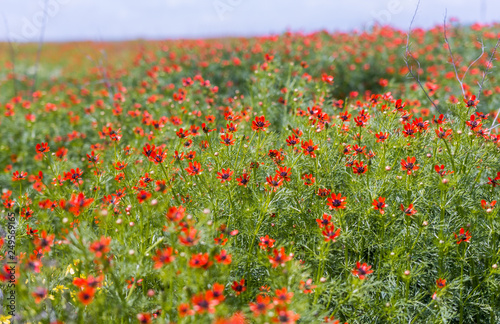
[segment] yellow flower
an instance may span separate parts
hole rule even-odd
[[[0,324],[9,324],[11,323],[10,318],[12,318],[12,316],[10,315],[6,316],[4,315],[0,315]]]
[[[59,285],[55,287],[52,290],[56,292],[63,292],[63,290],[67,289],[65,290],[69,289],[67,288],[63,285]]]

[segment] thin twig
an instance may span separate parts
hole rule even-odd
[[[445,11],[444,22],[443,20],[444,36],[445,42],[449,51],[450,56],[452,60],[452,64],[454,69],[456,78],[460,85],[464,99],[466,99],[465,87],[464,86],[463,82],[465,77],[470,69],[477,61],[483,57],[484,53],[484,44],[482,40],[481,41],[480,40],[482,52],[481,50],[481,55],[470,64],[463,75],[462,78],[459,77],[456,65],[450,44],[447,37],[446,26],[447,11]]]
[[[420,65],[419,61],[411,54],[410,47],[410,41],[411,29],[418,10],[420,4],[420,0],[419,0],[415,9],[414,14],[410,23],[407,35],[406,52],[404,56],[404,60],[408,69],[409,73],[418,84],[436,110],[440,113],[442,113],[440,109],[430,97],[428,93],[425,89],[420,81],[419,75]],[[417,76],[413,73],[413,69],[409,62],[409,58],[414,59],[412,60],[418,64]]]
[[[444,34],[444,39],[448,49],[452,62],[452,66],[453,66],[456,78],[460,84],[464,99],[466,97],[464,88],[463,83],[460,78],[457,71],[456,64],[454,58],[449,41],[448,40],[446,30],[446,26],[447,10],[445,10],[444,21],[443,20]]]
[[[497,49],[500,45],[500,38],[498,38],[495,47],[494,47],[489,59],[487,63],[486,69],[483,73],[483,77],[480,83],[478,83],[478,90],[477,99],[479,99],[482,89],[484,83],[489,70],[491,69],[493,60],[494,60]],[[495,117],[493,120],[491,128],[489,129],[490,131],[494,129],[500,113],[500,108],[495,115]]]

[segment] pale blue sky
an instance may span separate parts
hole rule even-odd
[[[120,40],[142,38],[151,39],[262,35],[272,33],[280,33],[286,30],[309,32],[324,29],[331,31],[340,30],[362,29],[371,26],[376,21],[404,29],[408,28],[417,0],[246,0],[0,0],[0,40],[29,41],[37,41],[41,35],[44,17],[46,20],[44,38],[48,41],[89,40]],[[428,27],[442,22],[446,8],[450,17],[458,17],[463,23],[500,21],[500,0],[421,0],[419,13],[414,26]],[[48,3],[47,16],[43,15],[44,1]]]

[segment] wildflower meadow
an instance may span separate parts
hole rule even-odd
[[[45,44],[41,61],[35,61],[37,46],[1,44],[0,64],[0,181],[2,208],[0,227],[2,302],[1,323],[500,323],[500,218],[497,203],[500,191],[500,115],[499,24],[463,26],[453,23],[409,32],[379,25],[365,32],[286,33],[264,37],[110,43]]]

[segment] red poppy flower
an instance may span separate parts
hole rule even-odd
[[[200,268],[207,269],[214,263],[209,260],[209,256],[208,253],[204,253],[204,254],[200,252],[200,253],[192,255],[190,260],[189,262],[189,266],[193,268]]]
[[[316,219],[316,223],[317,222],[319,227],[322,228],[329,226],[331,223],[332,216],[328,214],[324,213],[321,219]]]
[[[37,287],[34,292],[31,293],[32,295],[35,299],[35,303],[38,304],[44,300],[47,296],[48,290],[42,287]]]
[[[220,143],[225,145],[227,146],[234,145],[235,141],[234,139],[233,141],[233,135],[229,133],[228,133],[221,135],[221,137],[222,141]]]
[[[286,140],[287,146],[294,146],[299,143],[300,143],[300,139],[298,138],[294,135],[290,135]]]
[[[26,178],[28,174],[27,172],[22,172],[24,171],[18,172],[20,171],[15,171],[13,174],[12,181],[18,181],[26,179]]]
[[[143,190],[141,190],[137,195],[138,202],[142,204],[145,201],[149,199],[152,195],[152,194],[147,191]]]
[[[476,96],[474,95],[473,95],[468,99],[464,98],[463,100],[467,107],[476,107],[476,106],[479,102],[479,100],[476,100]]]
[[[164,153],[163,148],[159,147],[155,150],[155,152],[149,158],[149,160],[153,162],[157,165],[159,163],[163,163],[164,160],[167,154],[166,150]]]
[[[184,318],[182,317],[190,316],[194,315],[194,310],[190,309],[190,305],[187,303],[183,303],[178,306],[178,313],[179,317]]]
[[[73,284],[79,288],[83,288],[88,287],[94,288],[101,287],[104,279],[104,278],[103,274],[98,277],[94,277],[91,275],[86,278],[75,277],[73,280]]]
[[[11,209],[15,204],[16,203],[12,200],[8,198],[3,202],[4,207],[8,209]]]
[[[42,143],[40,144],[36,144],[36,152],[39,153],[46,153],[50,151],[50,146],[49,148],[48,143]]]
[[[26,219],[27,219],[33,216],[33,211],[29,208],[31,207],[26,207],[28,208],[23,208],[20,214],[20,216]]]
[[[256,301],[254,302],[249,303],[249,305],[250,309],[256,317],[261,315],[265,315],[267,311],[271,309],[275,306],[271,303],[270,297],[266,295],[259,294],[256,298]]]
[[[266,177],[267,184],[271,186],[273,190],[273,192],[276,192],[277,188],[281,186],[283,182],[283,179],[279,179],[278,175],[276,175],[273,177],[270,176]]]
[[[211,129],[204,123],[202,123],[202,129],[205,134],[209,134],[207,133],[217,130],[215,129]]]
[[[122,136],[120,135],[121,129],[116,130],[116,131],[111,129],[113,128],[109,127],[108,128],[108,132],[107,132],[109,136],[112,141],[118,141],[120,140]]]
[[[202,174],[200,173],[204,170],[202,168],[201,170],[201,165],[200,163],[195,161],[196,162],[189,162],[189,167],[187,168],[185,168],[185,170],[188,174],[192,176]]]
[[[241,279],[240,282],[236,281],[234,281],[231,287],[236,293],[236,295],[240,295],[242,292],[246,291],[245,280],[246,279]]]
[[[184,132],[183,128],[180,128],[176,133],[176,134],[178,137],[178,138],[182,139],[186,138],[191,135],[191,132],[189,130],[185,130]]]
[[[318,145],[314,145],[313,141],[311,139],[308,141],[303,141],[301,144],[301,146],[303,150],[303,154],[305,155],[309,155],[313,158],[317,157],[314,151],[318,149]]]
[[[215,255],[214,257],[217,262],[222,264],[227,265],[231,264],[232,260],[232,257],[229,253],[228,255],[226,250],[221,250],[221,252],[220,253]]]
[[[177,206],[174,206],[170,207],[166,214],[167,219],[174,222],[179,222],[184,217],[185,213],[185,209],[183,206],[175,207]]]
[[[308,279],[304,282],[305,281],[300,281],[300,288],[303,292],[305,294],[309,294],[313,292],[313,289],[317,287],[316,285],[312,285],[312,279]]]
[[[404,137],[415,137],[414,135],[417,131],[417,129],[414,124],[406,123],[404,126],[404,128],[403,133]]]
[[[256,117],[254,121],[252,121],[252,129],[255,131],[265,131],[267,127],[271,126],[270,125],[269,121],[267,121],[265,120],[265,116]]]
[[[246,187],[249,182],[250,177],[249,174],[245,173],[244,172],[241,176],[236,179],[238,185]]]
[[[300,315],[295,313],[291,310],[287,310],[286,306],[277,306],[275,312],[276,313],[275,317],[273,317],[272,321],[276,323],[293,324],[300,319]]]
[[[363,161],[359,162],[360,161],[355,160],[352,167],[354,174],[355,174],[361,175],[367,172],[368,166],[363,164],[365,163]]]
[[[309,186],[313,185],[315,182],[315,176],[314,178],[312,174],[304,174],[302,177],[303,182],[304,180],[304,185]]]
[[[359,154],[364,154],[366,149],[366,146],[361,147],[356,144],[352,147],[353,152],[353,156],[357,156]],[[348,148],[349,145],[344,148],[344,154],[350,154],[347,152],[350,152],[350,147]]]
[[[444,288],[446,285],[446,279],[439,278],[436,280],[436,284],[438,288]]]
[[[488,211],[489,210],[493,209],[496,204],[497,201],[496,200],[492,200],[494,201],[488,203],[488,201],[487,203],[484,199],[482,200],[481,201],[481,207],[486,210]]]
[[[492,180],[489,176],[488,179],[489,180],[488,184],[492,185],[493,187],[494,188],[499,185],[500,185],[500,172],[498,172],[496,177],[493,179]]]
[[[209,313],[214,313],[215,311],[215,307],[219,304],[218,300],[213,298],[213,292],[209,290],[204,293],[202,293],[195,295],[191,298],[192,306],[193,304],[193,309],[196,313],[201,314],[208,312]]]
[[[182,231],[182,235],[179,235],[178,240],[179,238],[180,243],[185,246],[192,246],[197,244],[199,240],[198,233],[196,229],[192,227],[187,227],[189,228],[183,228]]]
[[[225,132],[229,133],[233,133],[237,132],[237,125],[236,125],[231,122],[232,123],[226,124],[226,130]],[[223,130],[222,132],[224,132]]]
[[[341,193],[338,194],[332,193],[330,197],[326,200],[328,201],[327,204],[330,208],[331,209],[345,209],[346,201],[346,197],[342,197]]]
[[[415,118],[412,123],[417,129],[420,133],[421,132],[428,129],[429,123],[428,121],[423,121],[423,118],[421,117],[419,118]]]
[[[444,170],[444,165],[439,166],[437,165],[436,164],[434,168],[437,173],[442,177],[446,176],[446,175],[454,173],[454,171],[448,171]]]
[[[476,119],[476,117],[473,113],[473,115],[471,115],[469,120],[466,123],[466,124],[471,130],[475,132],[481,129],[483,125],[482,124],[481,119],[479,118]]]
[[[160,249],[156,251],[156,255],[152,257],[152,259],[155,263],[153,268],[158,269],[162,267],[166,264],[173,262],[175,258],[172,254],[173,254],[173,249],[172,247],[168,247],[168,248],[160,250]]]
[[[469,243],[470,239],[471,239],[471,235],[470,235],[469,231],[465,231],[464,228],[461,228],[458,235],[455,233],[454,233],[456,241],[457,239],[457,244],[459,244],[463,242],[465,242]]]
[[[268,248],[272,248],[274,245],[275,240],[271,238],[267,235],[265,237],[261,237],[259,238],[260,240],[259,247],[260,245],[261,249],[265,250]]]
[[[359,277],[359,279],[364,280],[368,274],[374,273],[372,272],[374,271],[369,269],[371,269],[371,266],[368,266],[366,263],[360,264],[359,260],[356,265],[356,268],[352,270],[352,274]]]
[[[377,139],[378,140],[375,142],[379,143],[377,142],[381,142],[383,143],[387,138],[388,140],[389,134],[390,133],[385,133],[381,132],[377,134],[375,134],[375,136]]]
[[[46,253],[44,252],[49,252],[54,243],[55,235],[56,234],[53,234],[47,235],[47,233],[44,229],[39,237],[35,238],[34,243],[36,250],[41,250],[41,252]]]
[[[213,298],[219,301],[220,302],[224,301],[225,298],[223,294],[224,292],[225,286],[221,284],[217,283],[214,283],[212,287]]]
[[[385,212],[384,208],[386,207],[385,200],[387,199],[384,197],[379,197],[377,201],[377,199],[375,199],[372,204],[373,205],[375,210],[379,210],[380,214],[384,214]]]
[[[446,123],[446,119],[445,119],[443,114],[441,114],[438,118],[437,120],[434,115],[432,121],[435,124],[440,124],[438,125],[444,124]]]
[[[350,120],[351,116],[351,114],[350,114],[346,111],[339,114],[339,119],[340,119],[344,122],[346,122]]]
[[[282,246],[280,250],[276,249],[273,250],[273,256],[268,256],[268,258],[273,268],[275,268],[279,266],[279,265],[283,266],[286,262],[291,260],[293,258],[290,256],[285,254],[285,250]]]
[[[419,165],[415,164],[416,160],[416,158],[414,157],[407,157],[407,159],[402,159],[401,162],[402,170],[408,171],[407,172],[408,175],[412,174],[412,172],[416,171],[419,169]]]
[[[435,130],[437,137],[441,139],[445,139],[450,135],[453,133],[452,129],[449,129],[445,131],[442,127],[438,127],[440,128]]]
[[[123,163],[118,161],[114,164],[113,164],[115,169],[119,171],[123,170],[128,164],[129,163]]]
[[[286,166],[282,167],[279,167],[278,171],[277,169],[276,171],[276,175],[281,179],[288,182],[292,180],[290,178],[291,172],[291,168],[287,168]]]
[[[93,198],[85,198],[85,197],[84,193],[72,193],[70,200],[66,202],[64,199],[60,200],[59,205],[63,208],[69,211],[76,216],[78,216],[82,210],[90,205],[94,200]]]
[[[334,225],[330,223],[331,224],[326,225],[325,230],[322,231],[323,236],[325,241],[330,241],[335,242],[337,237],[341,234],[340,233],[341,229],[339,227],[336,231]]]
[[[152,322],[151,318],[151,314],[147,313],[140,313],[136,316],[139,322],[139,323],[144,324],[151,324]]]
[[[220,236],[215,238],[214,239],[215,244],[218,245],[224,246],[227,243],[228,239],[224,237],[224,234],[220,234]]]
[[[285,305],[290,303],[292,298],[294,294],[293,292],[288,292],[286,287],[285,289],[285,287],[281,289],[277,289],[275,292],[275,296],[273,299],[273,303],[276,305]]]
[[[196,152],[194,151],[191,151],[187,152],[185,156],[187,158],[185,159],[192,160],[196,157]]]
[[[404,212],[406,216],[410,216],[410,217],[417,213],[417,210],[415,210],[413,204],[410,204],[406,209],[401,203],[400,209]]]
[[[226,169],[222,169],[221,172],[217,172],[217,179],[220,179],[222,184],[223,183],[224,183],[232,180],[231,176],[233,175],[233,171],[228,168]]]
[[[37,238],[38,237],[37,232],[38,234],[38,230],[36,230],[30,227],[28,223],[27,225],[26,234],[31,237]]]
[[[149,159],[153,156],[153,152],[154,154],[156,148],[155,145],[150,146],[150,145],[148,142],[143,148],[143,154]]]
[[[95,293],[95,288],[90,287],[86,287],[81,291],[77,294],[79,300],[82,304],[86,306],[90,304],[93,301]]]
[[[111,241],[111,238],[109,237],[102,236],[100,240],[94,242],[90,244],[89,250],[95,254],[98,259],[106,253],[110,251],[109,245]]]

